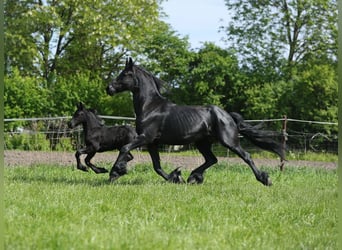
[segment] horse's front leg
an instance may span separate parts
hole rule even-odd
[[[137,137],[130,143],[122,147],[119,154],[117,159],[112,168],[110,171],[109,178],[110,181],[114,181],[120,177],[121,176],[126,174],[127,172],[127,162],[129,161],[130,157],[130,151],[138,147],[142,146],[146,144],[146,138],[144,134],[142,134]]]
[[[160,162],[160,158],[158,148],[158,146],[154,144],[151,145],[148,145],[148,151],[151,157],[153,165],[154,170],[161,176],[166,180],[173,183],[182,183],[186,182],[182,179],[181,172],[178,167],[169,174],[165,173],[165,172],[161,167]]]
[[[85,154],[86,148],[82,148],[82,149],[77,150],[75,154],[76,162],[77,160],[77,169],[87,172],[88,170],[88,168],[81,163],[80,156],[83,154]]]

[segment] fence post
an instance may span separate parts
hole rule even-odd
[[[282,134],[282,148],[284,156],[284,159],[281,159],[280,167],[280,171],[283,171],[284,166],[285,162],[286,154],[286,141],[288,140],[287,135],[286,128],[287,130],[287,117],[285,114],[283,117]]]

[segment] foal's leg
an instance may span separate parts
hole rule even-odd
[[[177,183],[184,183],[184,181],[182,177],[181,178],[181,173],[179,169],[178,168],[173,171],[169,174],[165,173],[165,172],[161,167],[160,162],[160,158],[158,150],[158,145],[152,144],[150,145],[148,145],[148,151],[151,157],[153,165],[154,170],[161,176],[166,180],[170,182]]]
[[[80,155],[84,154],[84,153],[86,149],[87,148],[84,148],[77,150],[75,154],[75,156],[77,163],[77,169],[87,172],[88,170],[88,168],[82,164],[80,159]]]
[[[212,165],[217,163],[217,159],[211,150],[211,146],[212,144],[206,141],[202,141],[204,142],[199,142],[195,144],[197,148],[203,156],[205,159],[205,163],[201,165],[197,168],[192,171],[187,181],[188,183],[193,184],[199,184],[203,183],[204,178],[203,175],[204,171]]]
[[[107,173],[108,171],[107,169],[103,168],[97,167],[91,163],[91,159],[93,158],[96,153],[97,152],[90,152],[92,153],[88,153],[85,159],[85,161],[86,165],[92,169],[96,174],[103,173]]]
[[[129,152],[128,152],[126,161],[128,162],[134,159],[133,155]]]

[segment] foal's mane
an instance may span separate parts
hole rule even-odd
[[[166,84],[166,82],[160,79],[144,68],[138,65],[134,65],[133,67],[137,69],[139,70],[137,71],[139,71],[147,76],[152,79],[156,86],[159,93],[161,93],[160,89]]]
[[[102,120],[97,114],[97,110],[95,109],[90,108],[85,110],[89,111],[88,112],[92,113],[100,125],[103,126],[104,124],[103,118]]]

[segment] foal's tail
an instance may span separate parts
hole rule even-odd
[[[280,137],[281,133],[273,131],[261,130],[262,124],[257,124],[259,125],[252,126],[244,121],[243,117],[240,114],[233,112],[228,113],[231,115],[237,125],[240,134],[241,134],[255,145],[265,150],[275,153],[280,156],[282,162],[285,160],[285,149],[282,144],[278,142],[273,139],[275,137]]]

